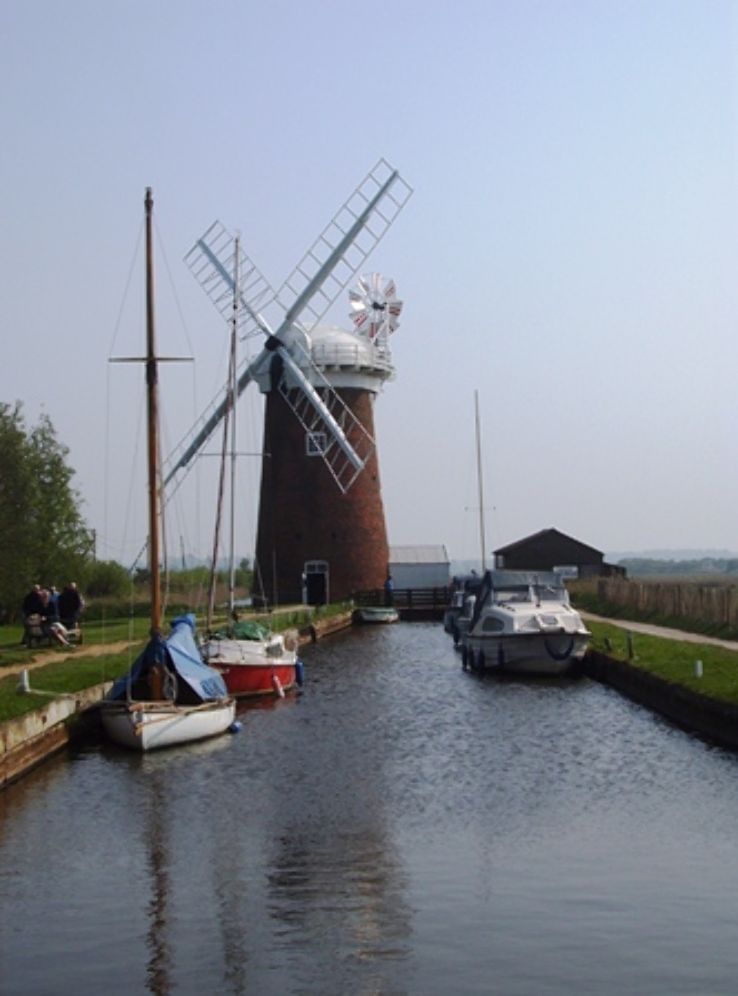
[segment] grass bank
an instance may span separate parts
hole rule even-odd
[[[0,679],[0,722],[17,718],[43,706],[52,698],[75,693],[113,679],[126,670],[133,656],[127,651],[123,653],[85,657],[81,656],[52,662],[31,672],[31,694],[22,694],[18,692],[19,675],[15,673]]]
[[[52,696],[44,694],[18,694],[18,668],[40,660],[48,663],[35,664],[30,676],[31,689],[58,695],[70,694],[114,679],[126,671],[145,642],[149,626],[147,618],[133,618],[85,623],[83,645],[69,652],[61,648],[26,648],[20,645],[23,627],[10,625],[0,628],[0,722],[19,717],[42,706]],[[301,627],[345,613],[350,607],[346,602],[317,608],[305,607],[241,616],[264,622],[275,632]],[[129,648],[116,652],[105,652],[105,646],[129,642]],[[4,667],[13,671],[2,677]],[[225,617],[221,617],[216,624],[225,622]]]
[[[721,702],[738,704],[738,652],[706,644],[690,643],[633,633],[632,637],[633,657],[629,657],[628,637],[625,630],[617,626],[587,621],[593,635],[592,648],[616,660],[627,662],[632,666],[657,676],[667,681]],[[696,660],[702,661],[702,678],[695,675]]]

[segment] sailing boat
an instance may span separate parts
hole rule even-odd
[[[160,511],[158,480],[158,415],[157,360],[154,343],[152,222],[153,204],[151,189],[147,187],[145,200],[146,216],[146,295],[147,335],[146,372],[148,411],[149,564],[151,583],[151,625],[149,642],[128,673],[117,680],[108,696],[101,704],[102,723],[107,736],[120,746],[145,751],[199,740],[225,732],[234,721],[235,704],[218,672],[202,663],[195,637],[195,620],[192,614],[173,620],[171,634],[165,638],[162,633],[162,616],[159,563]]]
[[[231,324],[229,369],[219,492],[213,553],[207,627],[209,635],[199,647],[203,660],[221,673],[230,694],[240,697],[263,695],[283,696],[285,692],[303,681],[303,666],[296,653],[297,636],[271,633],[268,628],[255,621],[238,621],[235,608],[235,489],[236,449],[237,347],[240,300],[239,270],[240,242],[236,235],[234,246],[233,298]],[[223,481],[230,436],[230,471],[229,624],[215,631],[211,630],[217,557],[223,492]]]

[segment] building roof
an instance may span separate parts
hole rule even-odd
[[[554,528],[547,528],[539,531],[526,537],[509,544],[494,551],[495,554],[505,554],[526,546],[546,536],[553,537],[575,544],[579,547],[587,549],[601,557],[604,556],[602,552],[591,546],[565,534]]]
[[[408,546],[391,546],[389,558],[391,563],[416,564],[420,563],[427,564],[449,564],[449,558],[444,545],[412,545]]]

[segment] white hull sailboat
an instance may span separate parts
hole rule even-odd
[[[195,639],[195,616],[187,615],[174,620],[170,636],[165,639],[159,634],[153,636],[127,675],[119,679],[101,706],[102,723],[107,736],[116,744],[134,750],[145,751],[205,739],[228,731],[235,718],[235,701],[228,695],[226,687],[218,672],[202,663]]]
[[[151,583],[151,626],[149,642],[126,675],[116,681],[109,695],[100,705],[103,728],[112,741],[123,747],[143,751],[196,741],[224,733],[235,720],[235,704],[218,672],[202,663],[195,639],[195,618],[189,614],[173,621],[171,635],[163,637],[159,563],[160,517],[158,482],[158,416],[157,359],[154,344],[152,255],[152,221],[153,201],[150,190],[146,190],[146,229],[147,351],[145,359],[148,407],[149,564]]]
[[[142,751],[174,746],[216,736],[225,732],[234,720],[234,707],[209,704],[185,709],[172,703],[132,702],[108,706],[103,714],[104,729],[110,740],[122,747]]]

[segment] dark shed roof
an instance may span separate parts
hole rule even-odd
[[[565,542],[572,550],[577,549],[582,554],[594,554],[597,560],[601,560],[605,556],[602,552],[567,535],[554,528],[549,528],[537,532],[498,549],[493,552],[503,555],[512,553],[533,544],[538,544],[541,540],[548,541]]]

